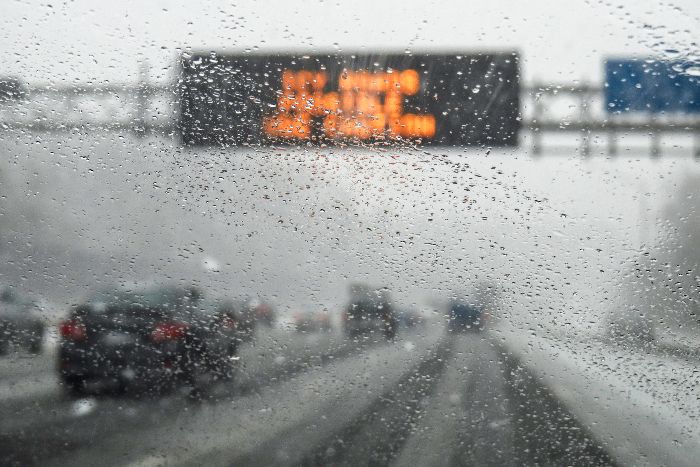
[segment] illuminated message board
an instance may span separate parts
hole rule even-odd
[[[183,56],[181,63],[180,134],[186,145],[335,144],[383,144],[404,143],[430,145],[463,146],[477,145],[486,146],[516,145],[520,126],[518,57],[516,53],[447,55],[428,54],[296,55],[226,55],[210,53]]]

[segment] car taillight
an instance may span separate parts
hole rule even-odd
[[[185,324],[174,322],[158,323],[151,333],[151,340],[157,343],[174,340],[179,340],[184,338],[189,327]]]
[[[59,326],[59,331],[62,338],[69,340],[77,341],[81,341],[85,339],[87,335],[85,326],[77,320],[68,320],[63,322]]]

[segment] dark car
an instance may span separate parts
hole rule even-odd
[[[223,307],[204,303],[198,291],[192,288],[161,287],[140,291],[115,291],[102,293],[73,309],[68,319],[60,324],[59,374],[67,389],[74,393],[133,388],[158,391],[172,387],[178,382],[190,384],[195,389],[205,380],[230,378],[235,367],[238,337],[236,316]]]
[[[32,353],[41,353],[44,331],[44,323],[39,308],[35,302],[19,299],[9,287],[0,294],[0,355],[6,354],[13,346],[23,347]]]
[[[448,330],[451,332],[455,332],[471,330],[472,331],[479,331],[483,329],[483,314],[480,307],[474,304],[468,303],[464,301],[455,301],[450,306],[448,312]]]
[[[393,339],[396,334],[398,323],[389,295],[385,291],[377,290],[355,290],[352,294],[352,299],[343,315],[344,327],[346,335],[351,338],[363,335],[381,334],[388,339]]]

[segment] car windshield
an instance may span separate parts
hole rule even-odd
[[[0,12],[0,466],[51,465],[431,466],[442,465],[697,465],[700,454],[700,6],[699,0],[470,1],[187,1],[6,0]]]

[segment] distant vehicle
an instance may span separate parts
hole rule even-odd
[[[464,301],[454,301],[449,305],[448,316],[448,329],[450,332],[471,331],[479,331],[483,329],[483,314],[481,308],[476,305],[468,303]]]
[[[171,387],[177,383],[188,383],[195,389],[202,380],[225,379],[232,377],[236,364],[237,347],[239,340],[237,316],[225,306],[205,304],[198,290],[192,288],[160,287],[151,289],[132,291],[110,291],[99,294],[86,302],[73,308],[68,319],[60,324],[60,339],[58,369],[62,381],[71,393],[96,392],[106,390],[135,388],[159,391]]]
[[[275,313],[273,307],[267,302],[262,301],[257,303],[253,303],[253,307],[256,323],[257,323],[271,327],[274,325],[275,317]]]
[[[18,346],[26,349],[30,352],[37,354],[41,352],[44,332],[44,323],[40,315],[38,306],[33,302],[18,298],[12,290],[8,288],[0,292],[0,356],[8,353],[11,347]]]
[[[351,294],[351,301],[343,315],[344,328],[347,336],[353,338],[363,335],[380,334],[389,339],[393,339],[396,335],[398,323],[389,295],[384,290],[372,290],[355,286]]]
[[[325,332],[329,332],[333,330],[333,326],[332,326],[330,314],[326,311],[322,311],[315,314],[315,319],[318,324],[319,330]]]
[[[399,323],[403,326],[407,328],[411,328],[418,327],[423,325],[425,321],[423,316],[417,311],[413,309],[403,309],[398,313],[398,317]]]
[[[318,330],[318,324],[314,318],[313,314],[309,312],[296,312],[293,316],[293,322],[294,328],[296,332],[303,333],[314,332]]]
[[[332,327],[330,319],[330,315],[326,312],[296,312],[293,317],[294,329],[298,332],[310,333],[313,332],[328,332],[332,330]]]

